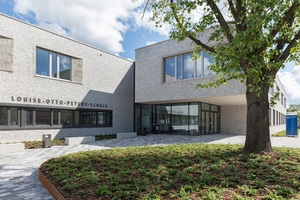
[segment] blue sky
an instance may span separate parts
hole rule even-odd
[[[0,0],[0,12],[5,14],[31,23],[43,28],[74,39],[83,42],[128,59],[134,60],[135,49],[168,39],[168,34],[170,27],[166,25],[158,30],[154,25],[154,23],[149,21],[151,13],[147,11],[141,20],[144,0],[136,0],[134,3],[130,0],[37,0]],[[300,66],[295,66],[295,63],[286,63],[286,67],[279,72],[278,75],[287,92],[289,104],[300,104]]]

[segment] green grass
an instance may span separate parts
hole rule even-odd
[[[209,200],[230,199],[300,199],[300,150],[281,148],[275,148],[274,152],[262,154],[244,154],[240,145],[217,145],[195,144],[188,144],[184,145],[155,146],[147,147],[123,148],[83,152],[51,159],[40,166],[43,173],[67,199],[141,199],[145,200],[152,199],[205,199]]]
[[[277,137],[286,137],[286,130],[282,130],[284,131],[281,131],[272,135],[272,136]]]
[[[284,131],[281,131],[272,135],[272,136],[279,137],[286,137],[286,130],[282,130]],[[297,130],[299,134],[299,129],[297,129]]]

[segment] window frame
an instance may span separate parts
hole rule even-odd
[[[50,50],[36,46],[36,51],[35,58],[36,56],[35,69],[35,74],[36,76],[45,77],[53,79],[68,81],[72,81],[72,59],[74,59],[73,57],[66,54],[60,53]],[[38,52],[39,50],[47,52],[48,60],[49,61],[45,64],[48,64],[47,68],[48,72],[47,70],[48,75],[39,74],[37,73],[38,63]],[[61,78],[60,75],[62,71],[61,70],[61,57],[65,57],[69,59],[69,79]],[[56,70],[56,78],[53,73],[54,69],[53,71],[54,66]],[[53,65],[53,61],[56,61],[56,65]],[[54,58],[55,55],[55,60]]]
[[[209,64],[206,69],[212,72],[205,76],[206,72],[204,68],[204,64],[205,65],[204,59],[206,58],[203,54],[209,55],[213,57],[210,53],[202,50],[198,52],[199,56],[200,57],[196,60],[192,59],[191,57],[192,61],[193,73],[191,77],[184,77],[186,76],[186,72],[185,67],[186,69],[185,57],[194,54],[191,52],[183,53],[176,55],[165,57],[163,59],[163,83],[175,82],[181,80],[188,80],[200,78],[205,78],[209,77],[216,76],[216,72],[213,72],[215,71],[209,69]],[[167,78],[167,60],[174,60],[174,77],[170,78]],[[180,75],[182,76],[180,78],[179,74]],[[178,61],[181,60],[181,62]]]

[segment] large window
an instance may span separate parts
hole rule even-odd
[[[76,127],[112,127],[112,110],[60,110],[56,109],[34,108],[8,107],[0,107],[0,129],[10,129],[27,128],[31,129],[40,128],[53,128]]]
[[[69,56],[56,53],[44,49],[38,48],[36,50],[36,74],[60,79],[71,80],[71,57]]]
[[[50,125],[51,119],[51,113],[50,109],[36,109],[35,113],[36,115],[36,125]]]
[[[150,133],[162,133],[183,134],[196,135],[214,133],[220,133],[220,106],[205,103],[197,102],[191,102],[189,103],[159,104],[157,105],[136,105],[135,127],[135,131],[139,134]]]
[[[196,60],[194,60],[191,53],[187,54],[179,55],[167,58],[164,59],[164,70],[165,74],[164,79],[165,82],[170,82],[178,80],[186,79],[190,79],[200,77],[214,76],[216,73],[209,68],[211,65],[215,63],[213,56],[206,52],[202,51],[200,52],[199,53],[199,58]]]
[[[0,107],[0,125],[8,125],[7,120],[8,113],[8,109],[5,107]]]

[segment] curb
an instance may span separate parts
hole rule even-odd
[[[38,176],[40,181],[43,185],[49,192],[53,197],[56,200],[66,200],[63,196],[50,182],[42,173],[39,169],[39,174]]]

